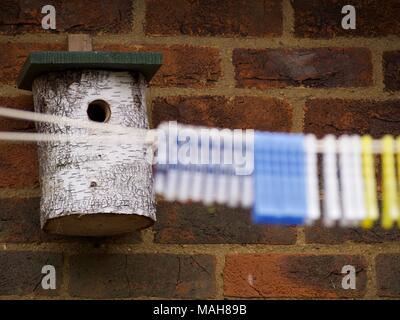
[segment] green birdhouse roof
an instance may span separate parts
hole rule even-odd
[[[162,53],[154,52],[105,52],[87,51],[83,52],[53,51],[47,52],[32,52],[27,58],[20,72],[17,82],[17,87],[20,89],[31,90],[33,81],[37,77],[42,74],[50,72],[82,69],[92,69],[130,71],[135,71],[143,74],[147,81],[150,81],[162,64]]]

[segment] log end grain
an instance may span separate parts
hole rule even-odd
[[[133,214],[96,213],[98,214],[84,214],[86,215],[73,214],[59,217],[47,220],[43,228],[48,233],[68,235],[73,236],[112,236],[126,233],[130,233],[135,230],[140,230],[151,226],[154,222],[151,218],[144,216]]]

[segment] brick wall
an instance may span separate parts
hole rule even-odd
[[[375,1],[349,0],[274,0],[234,1],[144,0],[82,1],[2,0],[0,7],[0,105],[32,111],[32,98],[29,92],[17,90],[15,84],[16,76],[27,54],[32,51],[67,49],[67,33],[92,33],[94,50],[141,51],[162,51],[166,61],[152,82],[148,97],[150,118],[154,127],[164,119],[203,125],[291,132],[312,132],[320,136],[329,133],[369,133],[377,137],[385,133],[400,134],[400,3],[395,0]],[[154,227],[137,234],[105,239],[73,238],[47,235],[39,230],[39,195],[36,148],[32,145],[2,143],[0,147],[0,298],[149,298],[400,298],[400,232],[380,230],[304,228],[251,225],[248,211],[216,206],[186,205],[158,201],[158,221]],[[57,271],[57,291],[43,291],[40,285],[41,269],[44,264],[53,264]],[[344,31],[340,28],[341,6],[352,3],[357,9],[357,29]],[[41,6],[52,3],[57,9],[57,31],[41,30]],[[357,270],[357,290],[343,290],[341,267],[352,264]],[[0,130],[33,131],[31,123],[0,119]]]

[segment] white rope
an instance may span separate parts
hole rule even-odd
[[[33,142],[58,141],[62,142],[69,141],[79,141],[83,142],[89,140],[94,142],[97,138],[101,144],[101,139],[109,141],[129,143],[138,142],[148,144],[154,144],[155,138],[155,134],[154,130],[143,129],[139,128],[126,127],[104,123],[99,123],[66,117],[48,114],[44,114],[27,111],[18,110],[9,108],[0,107],[0,116],[17,119],[38,122],[42,122],[67,125],[78,128],[84,128],[101,132],[102,136],[92,134],[84,135],[51,134],[49,133],[31,133],[9,132],[0,132],[0,140],[13,141],[22,141]],[[107,133],[112,133],[113,136],[107,137]]]
[[[145,129],[119,126],[105,123],[96,123],[96,122],[70,118],[69,117],[46,114],[0,107],[0,116],[5,117],[29,121],[68,125],[77,128],[82,128],[100,131],[104,134],[106,133],[119,134],[129,134],[129,139],[127,135],[124,139],[120,136],[109,137],[108,141],[116,141],[121,142],[130,139],[134,141],[146,144],[156,144],[157,129]],[[61,134],[56,135],[52,134],[24,133],[4,132],[0,132],[0,140],[36,142],[45,141],[76,141],[76,139],[82,141],[94,141],[94,135],[80,136],[73,136],[65,137]],[[373,149],[373,153],[378,154],[382,153],[382,144],[380,140],[374,140],[372,145]],[[322,154],[324,150],[322,140],[317,140],[317,152]],[[107,135],[104,135],[98,139],[105,139]],[[396,152],[400,152],[400,149],[396,149]],[[211,136],[213,136],[212,131]]]
[[[127,134],[114,134],[110,135],[104,134],[90,134],[86,135],[82,134],[57,134],[39,133],[31,132],[33,133],[19,132],[0,132],[0,140],[4,141],[27,142],[63,142],[84,143],[99,144],[99,145],[108,143],[115,144],[130,144],[128,143],[137,144],[151,144],[151,143],[138,139],[138,137],[133,137]]]
[[[96,122],[70,118],[69,117],[38,113],[34,112],[19,110],[8,108],[0,107],[0,116],[17,119],[38,122],[44,122],[48,123],[68,125],[79,128],[83,128],[97,130],[104,132],[123,133],[140,134],[145,135],[147,130],[145,129],[126,127],[104,123],[96,123]]]

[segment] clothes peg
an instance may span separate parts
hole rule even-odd
[[[193,176],[193,184],[191,190],[190,197],[193,201],[197,202],[202,200],[202,196],[204,192],[204,187],[208,170],[206,165],[209,163],[210,159],[209,135],[209,130],[200,130],[199,153],[200,161]]]
[[[156,166],[154,184],[154,189],[157,194],[164,195],[166,188],[166,178],[168,171],[168,131],[165,124],[159,126],[157,133],[157,140],[158,144],[156,158]]]
[[[353,172],[354,182],[354,191],[355,197],[354,201],[355,205],[355,215],[354,220],[356,226],[359,226],[362,221],[366,218],[366,211],[364,195],[364,188],[363,190],[364,183],[362,174],[361,145],[361,138],[357,135],[353,135],[349,138],[351,139],[352,153]]]
[[[294,168],[290,166],[290,157],[294,157],[296,153],[292,152],[291,147],[289,139],[286,139],[278,134],[277,133],[278,143],[278,150],[277,154],[280,160],[279,161],[280,173],[279,177],[280,183],[280,193],[281,199],[276,208],[278,214],[283,217],[287,216],[291,209],[295,205],[293,202],[295,200],[291,191],[297,187],[289,185],[295,180],[290,176],[295,172]],[[296,160],[292,159],[294,165]]]
[[[209,146],[211,155],[211,160],[210,165],[207,166],[207,171],[205,181],[205,190],[203,190],[204,194],[203,199],[205,205],[209,205],[213,204],[216,199],[215,192],[216,194],[216,182],[215,167],[218,163],[220,158],[220,150],[219,131],[218,129],[212,128],[209,133],[210,142]]]
[[[362,227],[367,229],[371,228],[379,216],[376,187],[375,170],[374,158],[372,150],[372,137],[368,135],[364,135],[361,139],[362,153],[362,170],[364,185],[364,191],[365,207],[367,216],[362,223]]]
[[[221,160],[219,174],[216,174],[215,185],[216,183],[216,203],[221,204],[228,204],[229,200],[232,195],[230,192],[230,188],[232,181],[230,170],[232,166],[233,158],[232,153],[234,149],[233,144],[233,140],[232,131],[228,129],[220,130],[221,138],[220,145],[220,149],[219,156]]]
[[[306,162],[305,167],[306,167],[307,199],[307,214],[306,223],[311,226],[316,220],[320,219],[321,214],[320,210],[319,191],[318,179],[317,160],[317,140],[314,134],[306,134],[304,141],[304,147],[306,155]]]
[[[339,146],[340,172],[341,194],[343,216],[340,222],[341,226],[358,226],[365,217],[365,210],[363,190],[363,181],[361,167],[361,143],[359,137],[355,135],[350,136],[344,135],[340,137],[338,142]]]
[[[396,140],[395,151],[396,155],[397,169],[397,179],[398,183],[397,185],[399,194],[398,198],[399,200],[398,202],[400,207],[400,136],[398,136]],[[400,227],[400,213],[399,211],[398,224],[399,229]],[[400,208],[399,206],[399,210],[400,212]]]
[[[382,140],[382,146],[383,150],[382,155],[382,196],[383,200],[382,225],[383,228],[388,229],[392,228],[395,221],[397,221],[399,217],[398,196],[396,182],[395,166],[394,155],[394,138],[390,135],[385,135]]]
[[[253,192],[254,178],[253,180],[254,172],[254,131],[246,130],[245,135],[245,150],[246,154],[247,162],[246,174],[241,176],[242,180],[241,204],[242,208],[248,208],[252,206],[254,201],[253,196],[254,190]]]
[[[283,223],[282,218],[283,213],[282,208],[284,200],[282,174],[284,165],[281,153],[282,153],[283,144],[278,133],[274,133],[270,135],[268,153],[265,154],[265,157],[270,157],[270,160],[266,159],[267,164],[269,161],[269,178],[270,180],[269,189],[271,192],[270,206],[270,210],[267,214],[267,219],[269,223]]]
[[[323,168],[324,190],[324,214],[323,219],[324,225],[330,227],[334,225],[336,221],[340,220],[342,215],[340,207],[339,196],[339,184],[337,174],[336,147],[336,138],[332,135],[328,135],[323,138],[322,142],[323,146]]]
[[[182,128],[181,133],[187,139],[184,143],[188,145],[188,149],[189,155],[187,159],[186,157],[179,159],[181,168],[178,172],[178,178],[179,183],[177,187],[178,187],[177,200],[184,203],[188,201],[190,196],[192,184],[192,178],[195,171],[196,165],[198,161],[197,156],[198,150],[198,146],[197,137],[193,137],[189,132]],[[195,129],[189,126],[185,128],[188,130],[194,131]]]
[[[257,132],[256,131],[254,139],[254,201],[252,218],[255,223],[268,223],[271,212],[274,212],[274,195],[273,190],[275,182],[272,174],[273,170],[272,163],[273,150],[272,145],[273,141],[271,135],[267,133]]]
[[[177,135],[171,134],[173,133],[168,132],[168,141],[167,139],[168,147],[167,165],[168,169],[166,175],[166,179],[164,195],[167,201],[175,201],[177,197],[179,180],[178,179],[178,171],[180,167],[177,157],[176,159],[171,157],[175,152],[175,147],[177,151]],[[170,135],[172,136],[170,141]],[[173,141],[173,143],[170,142]]]
[[[170,167],[166,176],[166,181],[167,181],[164,194],[165,194],[165,199],[168,201],[175,201],[177,197],[178,183],[179,183],[178,178],[178,173],[177,166],[175,165],[170,166]]]
[[[289,217],[288,223],[301,224],[305,222],[307,214],[306,168],[306,156],[304,142],[304,135],[298,134],[293,134],[284,139],[287,140],[287,151],[284,153],[287,157],[287,171],[288,175],[286,178],[287,184],[285,184],[287,198],[288,202],[286,202],[286,210],[285,214]]]
[[[230,179],[228,176],[228,169],[224,169],[224,165],[220,165],[222,166],[222,171],[221,173],[216,175],[215,179],[216,187],[216,193],[215,198],[216,196],[215,202],[222,205],[227,203],[230,195],[229,193]]]
[[[231,130],[232,146],[232,154],[231,152],[232,159],[232,163],[231,170],[228,171],[228,185],[229,195],[227,203],[229,207],[238,207],[240,203],[240,198],[243,191],[241,188],[242,186],[241,179],[242,181],[242,176],[235,174],[235,163],[238,159],[237,155],[242,152],[243,144],[243,138],[239,139],[236,133],[241,130]]]
[[[154,186],[155,192],[159,194],[163,194],[165,189],[165,182],[166,178],[165,178],[167,170],[166,162],[167,160],[166,153],[166,149],[165,151],[166,146],[164,142],[160,142],[157,151],[157,168],[155,172]]]
[[[342,216],[340,220],[340,225],[344,227],[353,226],[354,221],[356,213],[355,211],[354,196],[355,198],[354,189],[354,182],[352,156],[352,148],[349,135],[341,135],[338,140],[339,161],[340,185],[340,197],[342,208]]]
[[[254,192],[253,221],[260,223],[300,224],[304,222],[306,215],[306,200],[305,159],[303,137],[299,135],[256,133],[254,147],[255,151]]]
[[[203,185],[205,181],[205,178],[207,170],[204,166],[198,166],[196,170],[193,175],[193,182],[192,189],[191,187],[190,199],[195,202],[201,201],[201,198],[203,190]]]

